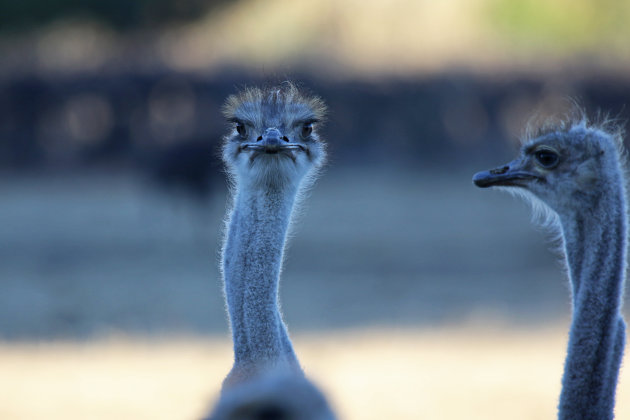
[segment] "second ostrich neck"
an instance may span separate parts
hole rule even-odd
[[[595,208],[588,212],[573,214],[569,216],[560,216],[561,223],[563,228],[568,266],[570,267],[570,275],[575,306],[579,305],[579,297],[586,298],[593,287],[600,291],[605,287],[612,287],[619,286],[625,269],[626,237],[626,207],[623,196],[602,197]],[[607,304],[615,300],[620,302],[620,294],[615,294],[606,299]]]
[[[238,376],[254,374],[257,369],[269,367],[286,367],[299,369],[299,365],[280,314],[278,303],[278,286],[286,238],[296,197],[296,189],[287,187],[282,189],[261,189],[251,188],[240,191],[236,196],[228,228],[228,235],[224,253],[224,270],[226,294],[234,344],[235,361],[234,374]]]
[[[620,313],[621,300],[626,264],[626,206],[623,193],[602,196],[594,209],[569,216],[560,216],[565,241],[565,245],[573,296],[573,315],[560,404],[560,419],[609,419],[613,409],[618,367],[622,356],[625,337],[625,325]]]

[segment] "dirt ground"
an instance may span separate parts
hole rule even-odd
[[[539,329],[488,328],[477,325],[416,330],[351,330],[327,334],[298,334],[294,341],[307,373],[325,390],[341,419],[353,420],[412,419],[530,420],[555,418],[565,344],[565,331],[561,326]],[[215,400],[220,383],[230,365],[231,349],[226,339],[180,337],[156,340],[125,338],[92,341],[85,343],[69,342],[16,344],[7,342],[0,346],[0,418],[16,420],[48,419],[121,419],[188,420],[201,418]],[[626,368],[622,373],[618,390],[617,419],[630,419],[630,377]]]

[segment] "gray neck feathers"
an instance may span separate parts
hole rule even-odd
[[[227,236],[223,252],[223,272],[226,296],[234,347],[235,363],[225,383],[240,382],[268,369],[283,369],[301,371],[279,309],[278,288],[286,238],[298,189],[291,186],[283,189],[267,189],[249,188],[239,191],[234,198],[234,205],[228,221]]]
[[[560,215],[573,296],[573,314],[559,406],[559,418],[563,420],[598,419],[598,420],[613,419],[615,388],[625,340],[625,325],[620,311],[626,266],[626,205],[624,192],[611,190],[601,195],[592,210],[580,210],[580,214]]]

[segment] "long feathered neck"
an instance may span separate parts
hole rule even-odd
[[[559,418],[563,420],[604,420],[613,418],[616,384],[625,341],[625,324],[620,311],[625,278],[627,241],[626,202],[624,192],[612,190],[601,196],[595,208],[588,212],[566,216],[560,215],[573,296],[573,314],[559,406]]]
[[[235,194],[233,208],[228,220],[226,240],[223,251],[223,270],[225,293],[233,340],[235,360],[234,365],[224,384],[227,385],[251,378],[266,369],[284,368],[301,372],[299,365],[279,309],[278,287],[285,244],[291,217],[297,194],[297,188],[293,185],[286,185],[281,188],[260,188],[244,186]]]

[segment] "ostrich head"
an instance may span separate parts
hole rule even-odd
[[[315,173],[325,160],[325,145],[318,135],[318,126],[324,117],[326,108],[323,102],[320,98],[303,94],[292,83],[285,83],[278,87],[264,89],[250,88],[228,98],[224,107],[224,114],[231,125],[231,131],[224,137],[223,159],[235,181],[239,183],[276,188],[288,185],[298,186],[303,179]]]
[[[619,151],[621,144],[621,134],[616,130],[607,130],[606,125],[598,126],[589,125],[583,118],[576,122],[566,121],[545,127],[525,141],[517,158],[507,164],[491,170],[474,174],[473,181],[478,187],[484,188],[494,186],[515,187],[522,191],[530,193],[545,203],[560,216],[565,215],[587,214],[592,211],[607,192],[619,192],[619,187],[624,188],[622,178],[622,168]]]

